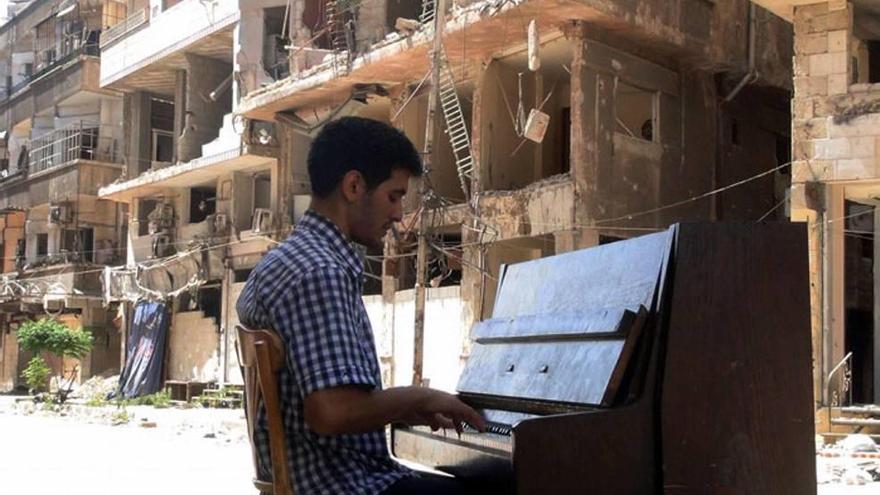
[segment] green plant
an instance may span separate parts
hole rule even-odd
[[[48,352],[59,357],[63,363],[65,355],[82,360],[91,350],[93,342],[92,334],[86,330],[75,330],[68,327],[56,320],[44,318],[40,320],[26,322],[17,330],[17,338],[19,345],[24,349],[39,354],[43,352]],[[72,387],[72,376],[66,389],[60,386],[57,392],[58,403],[64,403]],[[72,374],[76,373],[75,368]]]
[[[22,375],[31,393],[38,393],[46,389],[49,375],[51,371],[46,362],[39,356],[34,356],[29,362],[26,368],[22,371]]]
[[[116,411],[112,414],[110,419],[112,425],[118,425],[127,423],[131,420],[131,416],[126,409],[123,408]]]
[[[55,320],[45,318],[40,320],[26,322],[18,329],[17,336],[18,343],[25,349],[36,353],[46,351],[62,358],[68,356],[80,359],[84,357],[91,351],[93,340],[92,334],[86,330],[74,330]]]
[[[86,406],[93,407],[102,407],[108,405],[108,403],[103,393],[94,393],[86,402]]]
[[[131,400],[131,403],[135,405],[148,405],[157,408],[167,408],[171,406],[171,398],[169,393],[164,391],[160,391],[153,394],[148,395],[136,398]]]

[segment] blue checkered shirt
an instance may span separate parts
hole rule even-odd
[[[292,235],[265,256],[252,272],[237,303],[237,309],[241,323],[253,328],[271,328],[278,332],[285,344],[287,365],[279,375],[282,414],[288,443],[287,453],[295,491],[299,495],[366,495],[379,494],[400,478],[408,476],[412,473],[391,459],[383,428],[368,433],[319,436],[304,422],[304,398],[313,391],[340,386],[361,386],[372,389],[381,389],[381,378],[371,326],[361,297],[363,285],[363,260],[335,224],[310,209],[297,225]],[[268,431],[265,413],[261,408],[254,435],[261,478],[271,479]]]

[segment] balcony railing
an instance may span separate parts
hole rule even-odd
[[[120,22],[104,31],[102,34],[100,44],[101,48],[119,39],[148,22],[147,8],[143,8],[130,15]]]
[[[82,121],[63,128],[49,132],[31,141],[29,173],[33,174],[56,168],[80,159],[112,163],[119,163],[120,157],[116,138],[111,136],[111,126],[101,126],[96,123]]]

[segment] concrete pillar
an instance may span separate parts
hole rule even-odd
[[[187,69],[183,72],[186,78],[184,84],[178,83],[178,94],[182,89],[184,96],[182,106],[185,110],[180,121],[181,128],[177,142],[178,162],[188,162],[202,155],[201,146],[217,138],[223,123],[223,116],[230,112],[232,97],[229,89],[219,92],[217,101],[210,100],[209,95],[226,79],[232,74],[232,66],[223,62],[186,52]],[[179,124],[176,118],[175,127]],[[175,104],[179,101],[176,97]]]
[[[181,157],[180,142],[185,123],[187,92],[187,77],[186,70],[180,69],[175,71],[174,117],[173,129],[174,135],[174,152],[172,160],[175,163],[184,161]]]
[[[125,156],[127,161],[126,174],[131,180],[150,168],[150,95],[142,91],[124,95],[123,108],[123,144]]]
[[[575,224],[590,225],[603,215],[603,201],[600,184],[600,160],[604,158],[605,150],[600,147],[600,137],[604,129],[600,127],[599,116],[607,113],[608,108],[613,102],[608,100],[607,95],[613,92],[613,88],[607,86],[608,81],[586,65],[586,58],[588,47],[583,23],[577,22],[565,33],[573,42],[573,53],[571,69],[571,172],[575,188]]]
[[[810,267],[811,310],[814,372],[814,395],[817,401],[826,401],[823,378],[844,355],[843,220],[831,221],[843,217],[843,186],[830,187],[826,182],[835,179],[836,162],[829,153],[829,128],[833,122],[828,98],[848,92],[851,70],[852,7],[848,2],[834,1],[794,7],[795,48],[794,67],[794,97],[792,101],[792,162],[791,219],[809,222],[808,239]]]

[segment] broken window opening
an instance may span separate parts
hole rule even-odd
[[[852,352],[851,372],[852,376],[852,403],[873,403],[875,395],[874,391],[880,384],[874,383],[874,366],[877,361],[874,356],[874,298],[875,282],[873,274],[875,233],[874,224],[874,216],[878,213],[874,206],[847,200],[845,204],[844,266],[845,306],[844,330],[845,334],[845,353]]]
[[[655,130],[657,126],[657,92],[640,88],[623,82],[618,82],[615,94],[615,132],[626,136],[651,142],[659,142],[659,137]]]
[[[81,229],[66,229],[62,231],[61,246],[62,253],[66,254],[67,258],[71,261],[94,262],[94,230],[91,228],[83,228]]]
[[[290,43],[290,28],[285,26],[286,22],[285,15],[287,8],[282,6],[264,9],[263,68],[275,80],[284,79],[290,75],[290,64],[287,47]]]
[[[365,275],[364,279],[363,296],[382,295],[382,248],[371,248],[367,250],[364,265],[364,271]]]
[[[880,82],[880,41],[874,40],[866,42],[867,48],[867,83],[875,84]]]
[[[246,282],[250,275],[253,269],[249,268],[247,269],[243,269],[233,270],[233,283],[242,283]]]
[[[150,103],[150,119],[151,135],[150,139],[151,153],[151,165],[172,163],[174,159],[174,103],[165,99],[155,98],[151,98]]]
[[[48,256],[48,233],[40,233],[36,235],[36,254],[38,258],[40,258]]]
[[[138,227],[137,228],[138,236],[144,236],[149,234],[149,214],[154,211],[159,202],[158,200],[150,199],[141,199],[139,202],[137,220]]]
[[[457,286],[461,284],[463,258],[464,254],[461,245],[461,238],[460,234],[441,234],[431,242],[434,252],[432,257],[429,261],[428,268],[427,281],[430,287],[435,287]]]
[[[190,189],[189,214],[189,223],[193,224],[202,222],[206,220],[208,216],[216,213],[216,187],[195,187]]]
[[[395,31],[396,22],[398,18],[414,20],[419,20],[422,13],[423,4],[421,0],[390,0],[386,2],[386,30],[390,32]]]

